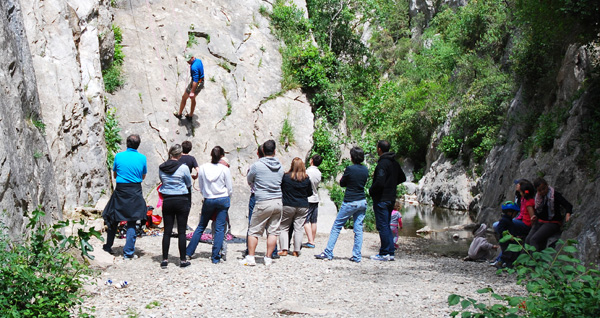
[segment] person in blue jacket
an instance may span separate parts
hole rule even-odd
[[[191,102],[191,108],[189,113],[185,115],[186,118],[192,120],[196,104],[196,97],[199,92],[204,88],[204,70],[202,61],[190,54],[186,56],[187,63],[190,65],[191,81],[183,95],[180,105],[179,111],[175,111],[174,114],[177,118],[181,117],[186,104],[187,99],[190,98]]]

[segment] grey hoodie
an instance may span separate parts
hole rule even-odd
[[[481,224],[474,234],[474,239],[469,248],[468,255],[471,259],[476,260],[483,259],[488,257],[493,246],[493,244],[488,243],[485,237],[485,234],[487,227],[485,224]]]
[[[281,184],[284,172],[280,162],[276,157],[264,157],[261,158],[251,166],[250,170],[247,176],[247,181],[255,186],[255,194],[256,202],[282,198],[281,188]]]

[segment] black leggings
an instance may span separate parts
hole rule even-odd
[[[175,219],[177,219],[178,245],[180,256],[180,260],[185,261],[186,259],[186,227],[190,209],[190,203],[188,195],[181,195],[179,196],[170,196],[164,198],[163,207],[163,211],[164,233],[162,243],[163,255],[163,259],[168,259],[168,255],[172,231]]]

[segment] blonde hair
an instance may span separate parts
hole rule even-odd
[[[303,181],[309,177],[306,173],[306,169],[303,161],[299,157],[295,157],[292,161],[292,162],[289,172],[288,170],[288,174],[290,174],[291,179],[295,181]]]
[[[402,209],[402,205],[401,203],[397,201],[396,203],[395,201],[394,209],[398,211],[400,211]]]

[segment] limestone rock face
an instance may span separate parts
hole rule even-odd
[[[3,62],[0,72],[0,131],[3,137],[0,143],[0,210],[5,211],[0,217],[9,234],[14,237],[23,231],[25,212],[34,210],[39,204],[44,207],[47,219],[63,217],[58,206],[52,161],[43,133],[44,129],[40,122],[41,113],[34,71],[24,27],[22,10],[19,2],[14,0],[0,1],[0,37],[2,41],[0,48],[0,58]]]
[[[443,6],[448,6],[452,8],[461,7],[459,6],[464,6],[469,2],[466,0],[444,0],[440,1],[424,0],[409,0],[409,12],[411,19],[416,18],[420,14],[424,20],[423,23],[426,24],[435,16]],[[420,34],[420,30],[416,30],[419,34]]]
[[[434,205],[440,207],[458,210],[467,210],[473,199],[476,191],[476,180],[469,176],[466,169],[463,165],[461,160],[454,163],[441,152],[437,148],[443,136],[448,135],[450,130],[452,117],[454,117],[455,113],[449,113],[446,122],[439,128],[434,136],[427,152],[426,158],[425,175],[419,181],[416,191],[418,201],[425,204]]]
[[[532,180],[541,175],[575,207],[572,221],[563,233],[563,238],[575,238],[579,241],[582,259],[586,262],[599,262],[600,249],[597,243],[600,236],[600,220],[597,215],[600,204],[600,180],[597,173],[600,165],[597,160],[594,168],[586,167],[581,165],[581,158],[589,149],[581,142],[585,119],[597,104],[600,93],[599,83],[592,83],[578,98],[574,99],[575,94],[582,90],[585,76],[591,70],[588,51],[583,47],[571,46],[567,51],[557,78],[556,101],[549,108],[558,107],[558,105],[570,105],[567,122],[558,130],[559,138],[555,139],[553,148],[547,152],[538,151],[532,157],[524,157],[522,149],[522,141],[517,128],[507,123],[501,133],[507,137],[507,142],[503,145],[494,148],[486,161],[485,172],[479,181],[481,199],[473,207],[480,212],[476,220],[490,224],[499,218],[499,207],[502,201],[512,199],[514,191],[513,179],[526,178]],[[527,111],[527,105],[521,102],[520,93],[509,108],[509,118],[515,118]]]
[[[249,189],[246,180],[247,170],[256,159],[257,146],[270,138],[277,142],[277,155],[287,172],[294,156],[305,160],[312,145],[313,115],[306,97],[300,90],[294,90],[283,93],[280,85],[282,60],[279,51],[280,42],[270,33],[269,20],[258,13],[261,6],[272,9],[268,2],[256,0],[242,1],[221,1],[217,4],[207,4],[201,1],[163,1],[119,3],[115,11],[115,22],[123,31],[125,87],[107,98],[115,106],[124,138],[133,133],[139,134],[142,140],[139,151],[147,156],[149,171],[142,187],[147,194],[148,204],[155,205],[157,198],[155,189],[159,183],[158,165],[167,159],[167,150],[172,144],[190,140],[193,145],[192,154],[200,165],[209,162],[211,149],[218,144],[225,149],[234,181],[234,193],[229,214],[234,233],[243,233],[247,224]],[[172,113],[178,109],[182,94],[190,81],[190,69],[184,58],[184,53],[190,53],[202,60],[205,72],[205,86],[198,96],[193,119],[177,119]],[[201,193],[194,190],[190,225],[194,226],[201,207]],[[292,135],[280,142],[283,125],[286,120],[292,128]],[[184,114],[191,112],[189,99]]]
[[[109,1],[85,0],[55,0],[51,1],[31,0],[21,0],[25,22],[25,29],[33,61],[33,67],[37,81],[42,120],[46,127],[46,139],[50,149],[48,155],[52,160],[58,186],[56,190],[60,201],[60,209],[70,209],[77,206],[95,203],[104,192],[110,191],[110,186],[106,164],[106,147],[104,139],[104,92],[99,51],[99,30],[110,30],[110,18],[107,19],[107,6]]]
[[[467,210],[473,198],[473,189],[476,183],[474,180],[467,176],[465,169],[460,165],[453,165],[449,159],[442,156],[432,164],[427,173],[419,182],[419,186],[417,189],[417,196],[420,203],[457,210]]]

